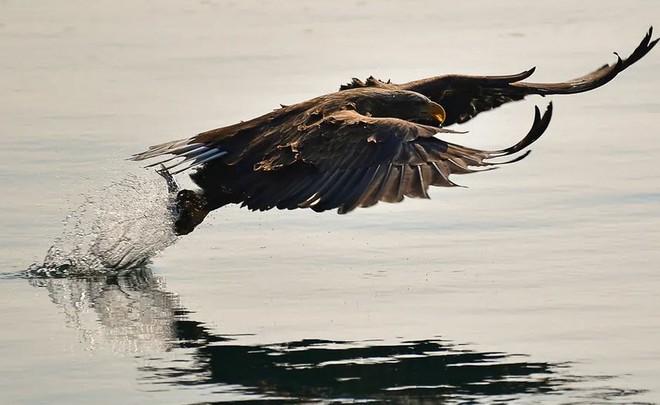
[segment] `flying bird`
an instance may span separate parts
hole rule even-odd
[[[444,141],[438,135],[457,132],[445,127],[466,122],[479,114],[509,102],[521,100],[527,96],[581,93],[600,87],[647,54],[659,41],[652,39],[652,26],[641,42],[627,59],[617,55],[617,60],[579,78],[560,83],[534,83],[522,81],[534,74],[534,68],[517,74],[500,76],[443,75],[401,84],[386,82],[370,77],[364,81],[354,79],[335,92],[293,105],[285,106],[256,118],[229,126],[210,130],[188,138],[151,146],[147,151],[133,155],[131,159],[140,160],[172,155],[147,167],[160,166],[159,173],[165,177],[171,192],[176,194],[173,204],[175,233],[182,235],[190,233],[211,211],[231,203],[239,203],[252,210],[311,208],[317,212],[335,209],[342,215],[358,207],[368,207],[380,202],[400,202],[406,197],[429,198],[427,191],[430,186],[456,186],[449,176],[493,169],[500,165],[519,161],[529,154],[528,147],[545,132],[552,114],[552,102],[543,113],[536,106],[534,121],[528,133],[515,145],[498,150],[480,150]],[[180,190],[171,175],[187,171],[200,190]]]

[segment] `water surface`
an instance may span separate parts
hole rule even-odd
[[[0,355],[0,403],[197,403],[243,400],[291,402],[368,400],[450,402],[660,403],[660,272],[660,171],[657,167],[660,57],[657,50],[603,88],[588,94],[554,98],[554,120],[526,161],[495,171],[455,179],[470,188],[431,190],[432,200],[385,204],[343,216],[302,211],[253,213],[232,206],[216,212],[193,233],[177,240],[168,233],[163,179],[123,159],[150,145],[263,114],[273,108],[330,92],[352,77],[374,76],[399,82],[450,72],[481,74],[515,73],[536,65],[535,81],[568,79],[580,75],[631,51],[660,14],[660,3],[607,1],[473,4],[460,5],[431,2],[347,2],[301,5],[296,2],[124,2],[100,3],[4,1],[0,5],[0,181],[4,190],[0,203]],[[550,99],[534,99],[490,112],[459,128],[471,131],[450,140],[480,147],[502,147],[513,143],[530,128],[534,105],[544,106]],[[70,272],[72,259],[95,268],[140,266],[130,271]],[[24,273],[34,262],[41,269],[46,257],[51,272]]]

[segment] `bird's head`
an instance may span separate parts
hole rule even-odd
[[[382,89],[361,89],[363,94],[353,99],[356,111],[364,115],[376,117],[386,117],[397,118],[413,122],[435,126],[440,126],[446,118],[446,112],[442,106],[432,101],[424,95],[410,91]]]

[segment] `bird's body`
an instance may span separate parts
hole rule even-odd
[[[309,208],[319,211],[337,208],[341,214],[359,207],[368,207],[380,201],[399,202],[406,196],[428,198],[428,186],[453,186],[450,175],[490,169],[498,165],[522,159],[527,153],[506,160],[500,159],[522,151],[542,135],[549,123],[552,111],[551,104],[543,116],[538,109],[531,130],[519,143],[506,149],[488,151],[459,146],[434,137],[451,131],[439,126],[466,122],[481,112],[495,108],[504,103],[523,99],[527,95],[569,94],[583,92],[599,87],[645,55],[659,40],[651,41],[651,29],[631,56],[575,80],[561,83],[537,84],[521,82],[533,73],[533,69],[511,76],[440,76],[399,85],[370,78],[365,82],[355,79],[336,92],[281,108],[251,120],[205,132],[190,138],[154,146],[147,151],[133,156],[136,161],[171,154],[163,163],[182,157],[186,158],[160,170],[174,184],[168,171],[176,167],[180,171],[196,168],[190,176],[202,191],[179,190],[175,205],[177,213],[175,229],[178,234],[188,234],[211,211],[229,203],[240,203],[255,210]]]

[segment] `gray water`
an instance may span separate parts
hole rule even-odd
[[[660,120],[660,55],[658,49],[603,88],[575,97],[553,97],[555,113],[549,129],[526,160],[496,171],[455,178],[469,188],[431,190],[432,200],[379,205],[343,216],[302,211],[253,213],[233,206],[216,211],[192,234],[177,240],[169,231],[164,180],[125,158],[154,144],[257,116],[274,108],[335,90],[342,83],[371,75],[400,82],[443,73],[504,74],[538,66],[534,81],[568,80],[613,60],[612,50],[628,55],[653,23],[660,29],[660,3],[653,1],[513,2],[470,3],[416,2],[177,2],[32,2],[0,1],[0,228],[0,403],[199,403],[244,400],[292,402],[325,401],[584,403],[658,403],[660,399],[660,186],[658,124]],[[508,146],[528,131],[535,105],[544,106],[550,97],[508,105],[460,127],[470,133],[449,140],[483,148]]]

